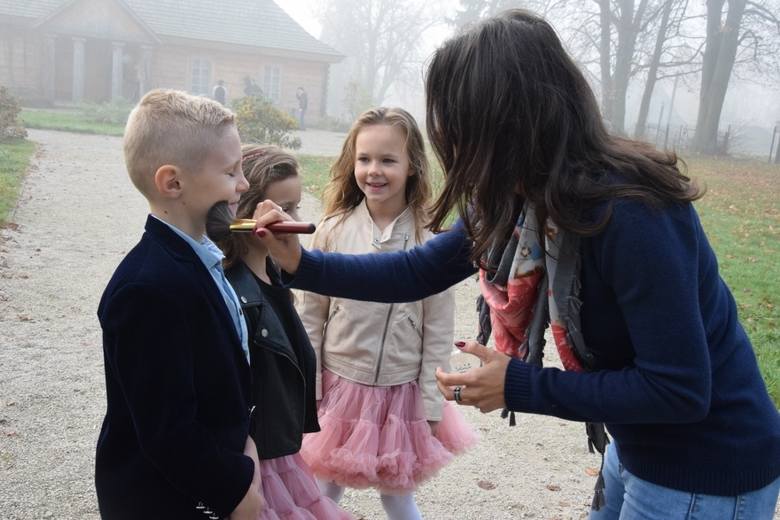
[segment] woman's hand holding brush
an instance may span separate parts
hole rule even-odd
[[[257,205],[253,217],[256,222],[254,233],[268,249],[271,256],[285,272],[293,274],[297,271],[301,257],[301,246],[296,234],[274,229],[274,226],[294,224],[296,222],[271,200],[265,200]]]

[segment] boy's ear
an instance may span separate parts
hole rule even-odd
[[[178,198],[182,193],[181,177],[182,171],[177,167],[169,164],[160,166],[154,174],[154,182],[157,192],[165,198]]]

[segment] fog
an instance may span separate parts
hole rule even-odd
[[[729,153],[761,156],[768,152],[774,128],[780,123],[780,70],[776,56],[780,46],[780,14],[777,2],[756,2],[763,10],[760,17],[743,14],[739,48],[722,107],[718,128],[722,135],[729,131],[731,139]],[[592,43],[597,37],[595,25],[573,26],[571,19],[582,20],[582,11],[594,14],[598,11],[597,1],[557,2],[553,1],[503,2],[494,0],[481,2],[440,1],[430,5],[431,25],[421,32],[415,55],[410,60],[414,72],[398,80],[384,97],[373,100],[377,103],[404,106],[419,118],[424,118],[423,81],[426,61],[440,44],[460,29],[453,21],[470,6],[476,6],[485,15],[512,7],[526,8],[538,12],[545,12],[572,54],[587,71],[594,91],[602,93],[598,68],[593,65],[593,58],[599,51]],[[683,45],[691,48],[685,58],[691,62],[677,67],[669,66],[662,68],[664,76],[679,75],[676,90],[674,77],[658,79],[650,99],[644,138],[661,146],[680,147],[683,135],[694,135],[700,106],[701,70],[706,38],[706,9],[703,2],[650,1],[646,12],[670,3],[679,13],[676,39],[671,31],[666,39],[670,48]],[[348,11],[353,3],[347,0],[285,2],[285,8],[313,34],[346,54],[348,58],[333,67],[336,72],[331,79],[333,96],[329,99],[328,112],[334,116],[348,119],[350,112],[337,94],[356,73],[358,57],[348,51],[355,43],[344,45],[343,32],[328,33],[327,11],[337,5]],[[629,80],[625,93],[624,135],[632,135],[639,115],[641,98],[646,85],[647,45],[655,36],[652,16],[646,14],[648,29],[637,37],[638,42],[645,42],[645,48],[635,50],[635,72]],[[612,65],[617,52],[613,34]],[[590,29],[589,40],[577,34]],[[727,3],[723,8],[724,21],[729,7]],[[406,2],[410,5],[422,5],[417,2]],[[667,61],[673,61],[668,50]]]
[[[5,85],[28,106],[66,107],[86,103],[133,103],[149,88],[170,86],[213,97],[221,81],[226,104],[248,93],[260,94],[294,117],[305,115],[308,124],[342,131],[359,112],[372,105],[400,105],[424,120],[424,68],[435,48],[462,28],[510,7],[526,8],[546,15],[588,78],[602,105],[602,112],[615,133],[648,140],[662,146],[712,153],[767,155],[773,131],[780,121],[780,0],[723,3],[719,12],[701,0],[626,0],[607,2],[596,0],[291,0],[275,3],[270,0],[227,0],[216,5],[205,0],[126,0],[126,6],[106,0],[35,0],[28,2],[0,2],[0,84]],[[608,10],[613,21],[607,29],[600,27],[600,9]],[[736,34],[733,56],[715,50],[729,46],[728,34]],[[703,88],[716,93],[726,84],[725,94],[700,96]],[[607,47],[598,37],[606,31],[611,36]],[[707,35],[708,20],[721,30]],[[631,65],[626,73],[616,65],[621,60]],[[599,58],[609,53],[608,69]],[[726,20],[738,20],[732,28]]]

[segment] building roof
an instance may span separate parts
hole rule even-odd
[[[158,36],[190,39],[316,54],[335,61],[344,56],[308,33],[272,0],[224,0],[220,3],[212,0],[114,0],[125,4]],[[79,0],[0,0],[0,16],[28,18],[36,21],[47,17],[65,5]]]

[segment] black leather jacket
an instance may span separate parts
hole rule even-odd
[[[303,433],[319,431],[316,408],[315,391],[316,357],[304,328],[290,300],[289,304],[294,330],[286,331],[282,321],[264,295],[262,290],[249,269],[242,261],[225,271],[226,275],[237,294],[247,322],[249,341],[252,386],[251,397],[254,410],[250,426],[250,432],[257,446],[260,459],[269,459],[296,453],[300,450]],[[278,280],[278,276],[273,269],[269,269],[269,274]]]

